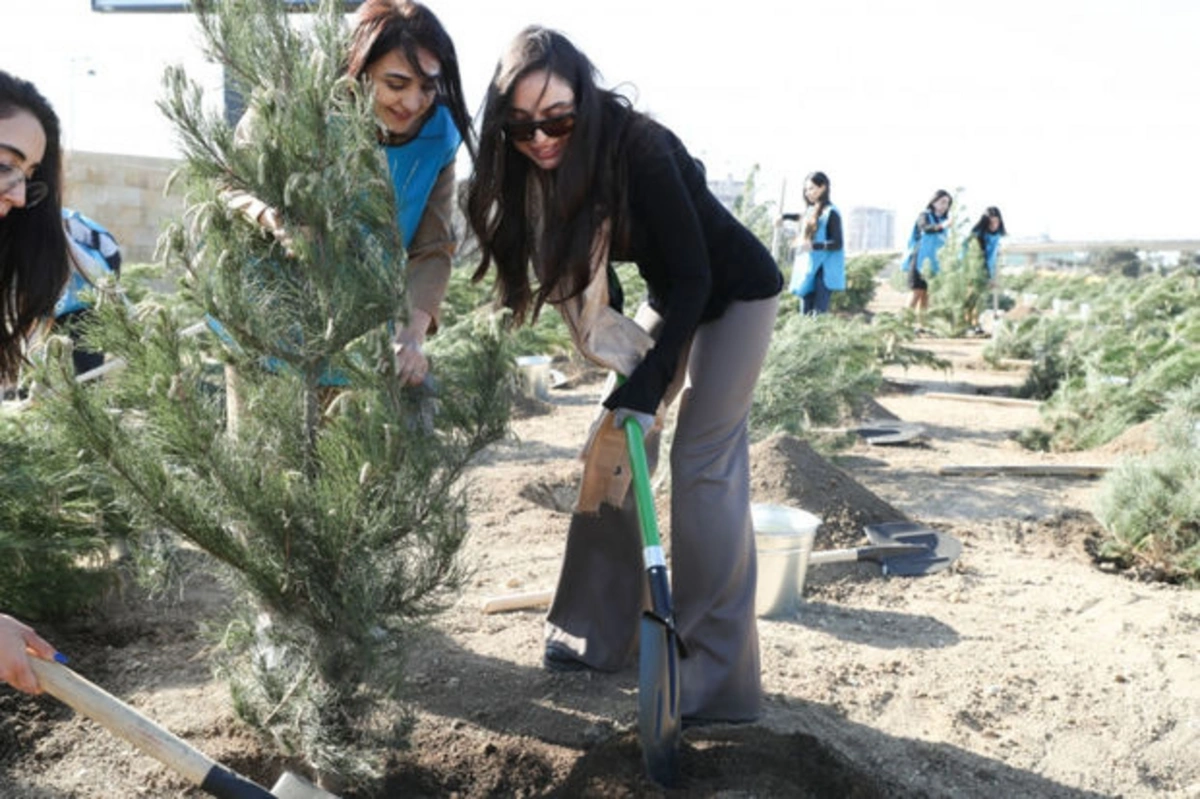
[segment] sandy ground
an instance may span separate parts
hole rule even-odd
[[[542,612],[534,610],[484,615],[481,603],[497,595],[553,588],[578,471],[575,456],[601,387],[596,381],[553,392],[550,402],[515,420],[513,438],[488,450],[473,471],[472,535],[463,556],[474,572],[464,592],[414,648],[408,680],[418,720],[411,750],[397,754],[383,796],[875,796],[1200,797],[1200,592],[1135,580],[1102,567],[1088,553],[1099,527],[1088,511],[1098,481],[1078,478],[948,477],[937,474],[944,464],[1113,463],[1114,451],[1052,456],[1021,451],[1009,436],[1037,421],[1036,407],[930,397],[928,392],[990,390],[1020,382],[1019,372],[989,372],[978,358],[983,341],[925,342],[956,364],[952,372],[888,372],[903,389],[879,397],[880,405],[903,421],[923,424],[926,438],[912,446],[874,447],[860,443],[833,459],[846,477],[907,517],[958,537],[965,548],[955,568],[923,578],[884,578],[873,568],[813,567],[797,614],[759,622],[767,710],[756,726],[693,729],[684,735],[684,787],[665,793],[642,778],[636,735],[636,673],[557,675],[541,670]],[[203,583],[174,607],[120,600],[87,625],[55,631],[82,671],[225,763],[269,785],[285,766],[230,717],[227,690],[210,676],[194,622],[221,602],[217,588]],[[160,767],[49,700],[27,700],[0,688],[0,797],[198,796]],[[800,501],[775,474],[755,474],[756,485],[775,488],[757,501]]]

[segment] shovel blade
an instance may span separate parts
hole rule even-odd
[[[306,779],[291,772],[285,772],[277,781],[272,788],[271,795],[277,799],[340,799],[336,796],[313,784]]]
[[[639,737],[647,773],[652,780],[664,787],[672,787],[678,783],[681,724],[680,717],[680,688],[677,635],[664,622],[646,613],[642,618],[640,629],[638,716]]]
[[[871,543],[878,546],[901,545],[915,545],[923,547],[925,551],[916,554],[880,559],[883,574],[894,576],[919,576],[939,572],[953,565],[962,553],[962,543],[952,536],[912,522],[890,522],[865,526],[865,531]]]

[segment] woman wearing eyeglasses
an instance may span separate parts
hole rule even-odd
[[[26,340],[36,323],[50,316],[69,275],[67,248],[61,214],[61,157],[58,119],[49,104],[31,83],[0,71],[0,384],[14,378],[24,357],[23,352]]]
[[[928,285],[923,270],[931,277],[939,273],[938,255],[946,240],[949,224],[949,213],[953,200],[946,190],[938,190],[917,219],[911,232],[905,259],[912,296],[908,307],[916,311],[919,328],[924,326],[924,315],[928,305]]]
[[[427,334],[436,330],[440,307],[447,288],[456,241],[452,227],[455,181],[454,163],[459,146],[465,141],[473,156],[469,116],[464,101],[456,53],[453,42],[432,10],[420,3],[407,0],[366,0],[357,11],[347,63],[347,72],[372,90],[380,144],[397,196],[397,220],[407,252],[407,287],[410,307],[408,323],[397,331],[392,342],[399,377],[410,384],[421,384],[429,366],[422,349]],[[279,211],[246,194],[230,194],[230,204],[286,241],[287,232]],[[253,127],[253,118],[244,121],[241,133]]]
[[[840,213],[830,200],[830,181],[824,172],[812,172],[806,177],[803,191],[807,208],[796,244],[796,253],[790,288],[791,293],[799,297],[801,305],[801,313],[814,315],[828,312],[832,291],[843,291],[845,287],[845,274],[842,225]]]
[[[592,360],[629,377],[603,401],[618,426],[631,416],[649,431],[672,383],[685,381],[671,453],[671,521],[673,592],[678,630],[688,652],[682,663],[682,713],[686,720],[749,721],[760,711],[760,677],[754,601],[756,570],[750,517],[747,418],[753,390],[770,340],[783,278],[767,250],[710,194],[702,167],[672,132],[631,108],[626,98],[597,86],[593,64],[560,33],[532,26],[518,34],[498,64],[485,101],[476,171],[469,184],[467,214],[483,255],[476,280],[495,268],[498,300],[520,320],[535,316],[546,302],[556,306],[565,317],[577,347]],[[633,655],[645,588],[638,527],[631,496],[572,517],[559,583],[548,619],[543,665],[552,670],[621,669]],[[610,262],[633,261],[648,286],[651,314],[638,313],[650,335],[620,314],[622,292]]]
[[[67,246],[61,218],[61,158],[59,124],[54,111],[33,85],[0,70],[0,384],[14,379],[23,360],[26,338],[36,323],[50,315],[68,276]],[[49,660],[56,650],[27,626],[6,615],[0,614],[0,681],[34,694],[39,690],[28,660],[30,653]]]

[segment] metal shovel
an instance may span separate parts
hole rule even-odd
[[[962,554],[962,544],[958,539],[948,534],[939,532],[917,523],[909,522],[889,522],[865,525],[864,531],[874,546],[917,546],[922,550],[898,557],[885,558],[879,561],[884,574],[894,576],[919,576],[939,572],[951,566]]]
[[[624,424],[631,465],[632,479],[643,544],[643,557],[650,589],[651,609],[643,613],[640,625],[638,702],[638,726],[645,767],[650,778],[668,788],[678,781],[681,726],[680,709],[679,640],[675,629],[667,571],[658,531],[641,426],[636,419],[630,418]]]
[[[286,772],[269,792],[255,783],[229,770],[70,669],[57,663],[31,657],[30,663],[42,689],[178,773],[205,792],[219,799],[339,799],[292,772]]]
[[[961,554],[961,542],[954,537],[911,522],[892,522],[865,526],[865,531],[871,543],[867,546],[841,549],[809,552],[807,565],[867,561],[878,562],[884,575],[897,576],[919,576],[939,572],[951,566]]]

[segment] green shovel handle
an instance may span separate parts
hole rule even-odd
[[[647,547],[657,547],[661,545],[654,507],[654,502],[649,477],[649,472],[641,424],[633,417],[625,419],[624,427],[628,448],[632,473],[632,482],[635,494],[637,511],[643,539],[643,545]]]

